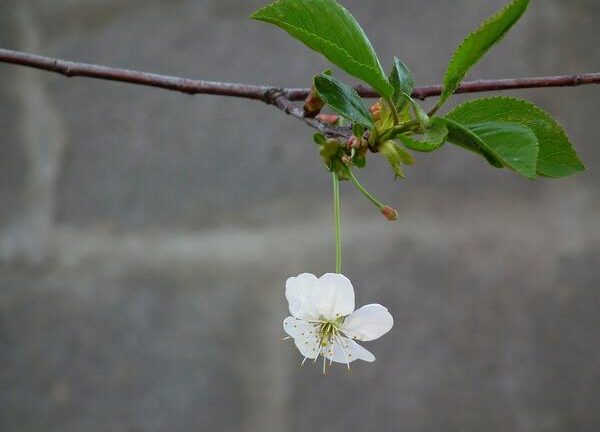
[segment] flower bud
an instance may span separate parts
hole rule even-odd
[[[304,112],[304,116],[308,118],[313,118],[317,116],[320,112],[324,105],[324,103],[314,88],[310,92],[305,101],[303,108]]]
[[[327,124],[334,125],[338,122],[339,118],[340,117],[334,114],[319,114],[316,116],[317,120]]]
[[[360,149],[363,145],[363,140],[359,138],[354,135],[353,135],[349,138],[348,139],[347,144],[347,148],[352,149],[352,148],[356,149]]]
[[[379,121],[381,118],[382,105],[380,101],[377,102],[370,106],[369,110],[371,113],[375,121]]]
[[[319,146],[319,151],[324,163],[327,167],[331,167],[332,160],[337,154],[341,145],[339,141],[335,139],[327,139],[324,144]]]
[[[398,219],[398,212],[394,209],[388,206],[386,206],[381,209],[381,213],[390,221],[394,221]]]

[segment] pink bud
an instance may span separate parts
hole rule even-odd
[[[398,219],[398,212],[394,209],[388,206],[386,206],[381,209],[381,213],[390,221],[394,221]]]
[[[353,135],[348,139],[347,143],[347,147],[350,148],[358,149],[362,147],[362,140],[359,138]]]
[[[320,114],[315,117],[321,122],[333,125],[337,123],[339,118],[337,115],[331,114]]]
[[[381,102],[377,102],[372,105],[369,109],[375,121],[379,121],[381,117],[382,106]]]

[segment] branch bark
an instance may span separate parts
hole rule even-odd
[[[280,109],[290,115],[302,120],[312,127],[330,136],[347,137],[349,132],[345,129],[328,125],[317,120],[305,118],[302,110],[291,102],[306,99],[310,89],[306,88],[282,88],[273,86],[188,79],[179,77],[70,61],[0,48],[0,62],[24,66],[57,73],[67,77],[84,77],[121,82],[138,85],[161,88],[193,95],[206,94],[261,100]],[[582,74],[509,79],[485,80],[464,82],[455,93],[470,93],[516,89],[550,87],[567,87],[594,84],[600,84],[600,73],[586,73]],[[424,100],[430,97],[440,95],[442,90],[441,84],[415,88],[412,96],[417,99]],[[372,89],[362,85],[355,88],[361,96],[367,98],[375,98],[380,96]]]
[[[272,86],[197,80],[138,71],[70,61],[22,52],[4,49],[0,49],[0,62],[25,66],[57,73],[69,77],[84,77],[122,82],[139,85],[155,87],[181,92],[192,95],[199,94],[207,94],[245,98],[259,100],[264,100],[269,93],[277,91],[291,101],[299,101],[307,97],[310,89],[306,88],[281,88]],[[456,93],[467,93],[529,88],[577,86],[592,84],[600,84],[600,73],[586,73],[582,74],[494,80],[482,80],[462,83]],[[443,87],[439,85],[416,87],[413,93],[413,97],[423,100],[429,97],[440,95]],[[380,97],[374,90],[364,86],[357,86],[360,95],[367,98]]]

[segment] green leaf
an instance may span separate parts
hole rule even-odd
[[[487,150],[478,137],[466,127],[449,119],[443,118],[446,123],[446,127],[448,128],[448,135],[445,140],[463,148],[469,150],[482,156],[487,160],[489,164],[497,168],[505,168],[502,163],[494,154]]]
[[[557,178],[568,176],[585,170],[585,167],[576,153],[563,128],[553,119],[551,115],[527,101],[508,97],[493,97],[469,101],[455,108],[446,117],[463,124],[483,122],[493,120],[519,123],[530,128],[536,135],[539,145],[539,152],[537,164],[537,174],[544,176]]]
[[[441,106],[456,90],[471,67],[477,63],[487,52],[491,47],[502,39],[502,38],[519,19],[524,13],[529,3],[529,0],[514,0],[496,14],[484,21],[478,29],[466,37],[455,52],[448,66],[444,79],[444,88],[440,99],[437,106]]]
[[[481,154],[493,165],[497,167],[508,167],[522,175],[533,179],[536,175],[536,168],[539,146],[537,139],[533,131],[529,128],[520,124],[501,121],[491,121],[464,125],[451,119],[445,118],[449,132],[448,137],[449,141]]]
[[[324,134],[320,133],[315,133],[313,136],[313,140],[317,145],[321,145],[325,144],[326,140],[326,138]]]
[[[406,150],[396,143],[396,146],[399,157],[401,162],[406,165],[413,165],[414,163],[414,159],[412,155]]]
[[[401,165],[412,165],[414,162],[413,156],[391,139],[381,144],[378,148],[379,152],[387,159],[394,173],[396,179],[399,178],[405,178],[405,175]]]
[[[392,101],[395,105],[398,111],[402,109],[407,102],[407,101],[404,95],[411,95],[413,91],[415,83],[412,73],[402,61],[396,57],[394,57],[394,66],[388,80],[394,89],[394,92],[392,96]]]
[[[430,117],[412,97],[407,94],[403,94],[404,99],[409,102],[411,107],[413,108],[413,111],[417,120],[422,127],[426,127],[430,122]]]
[[[365,129],[363,125],[358,123],[354,123],[352,127],[352,132],[354,136],[359,138],[363,138],[365,131]]]
[[[345,71],[369,84],[384,97],[389,98],[393,92],[393,87],[389,84],[376,54],[368,38],[358,23],[348,11],[334,0],[278,0],[252,13],[251,18],[276,25],[312,49],[318,52]]]
[[[364,168],[366,165],[366,157],[364,156],[356,156],[353,160],[355,165],[359,168]]]
[[[448,129],[444,120],[439,118],[433,118],[425,132],[419,140],[406,135],[401,135],[396,138],[401,140],[406,147],[412,150],[423,152],[429,152],[439,149],[444,143],[448,135]]]
[[[359,95],[356,90],[333,77],[325,74],[318,74],[314,80],[314,84],[322,100],[338,113],[353,122],[358,123],[370,129],[374,128],[373,120],[368,109]]]
[[[494,154],[507,166],[527,177],[532,178],[536,177],[536,167],[539,148],[537,139],[533,131],[525,126],[515,123],[494,121],[469,125],[469,129],[482,140],[488,148]]]
[[[497,168],[503,168],[504,166],[500,160],[493,154],[485,148],[480,139],[470,131],[467,127],[447,118],[442,118],[445,122],[448,129],[447,141],[483,156],[493,166]]]

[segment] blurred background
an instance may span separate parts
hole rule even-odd
[[[78,78],[68,78],[0,63],[0,430],[4,432],[53,431],[67,432],[240,431],[533,431],[600,431],[600,183],[599,108],[600,86],[507,92],[529,99],[555,115],[565,126],[590,171],[569,179],[529,181],[507,171],[493,169],[481,158],[449,145],[435,154],[420,154],[406,181],[395,182],[387,164],[372,157],[361,179],[377,195],[400,210],[399,222],[387,223],[349,184],[342,184],[344,271],[355,284],[358,305],[377,301],[388,306],[396,318],[395,328],[383,338],[367,345],[378,361],[333,369],[324,378],[319,368],[305,364],[290,341],[282,342],[281,320],[288,314],[283,292],[285,278],[305,271],[320,274],[333,270],[334,258],[330,178],[323,168],[307,127],[260,102],[205,96],[191,97],[166,91]],[[264,0],[0,0],[0,47],[81,61],[196,78],[307,87],[313,75],[329,64],[274,27],[246,19]],[[463,36],[504,4],[504,0],[369,0],[343,1],[365,28],[388,70],[393,54],[404,58],[421,85],[439,83],[450,55]],[[593,0],[534,0],[524,19],[471,74],[470,79],[511,77],[600,71],[600,2]]]

